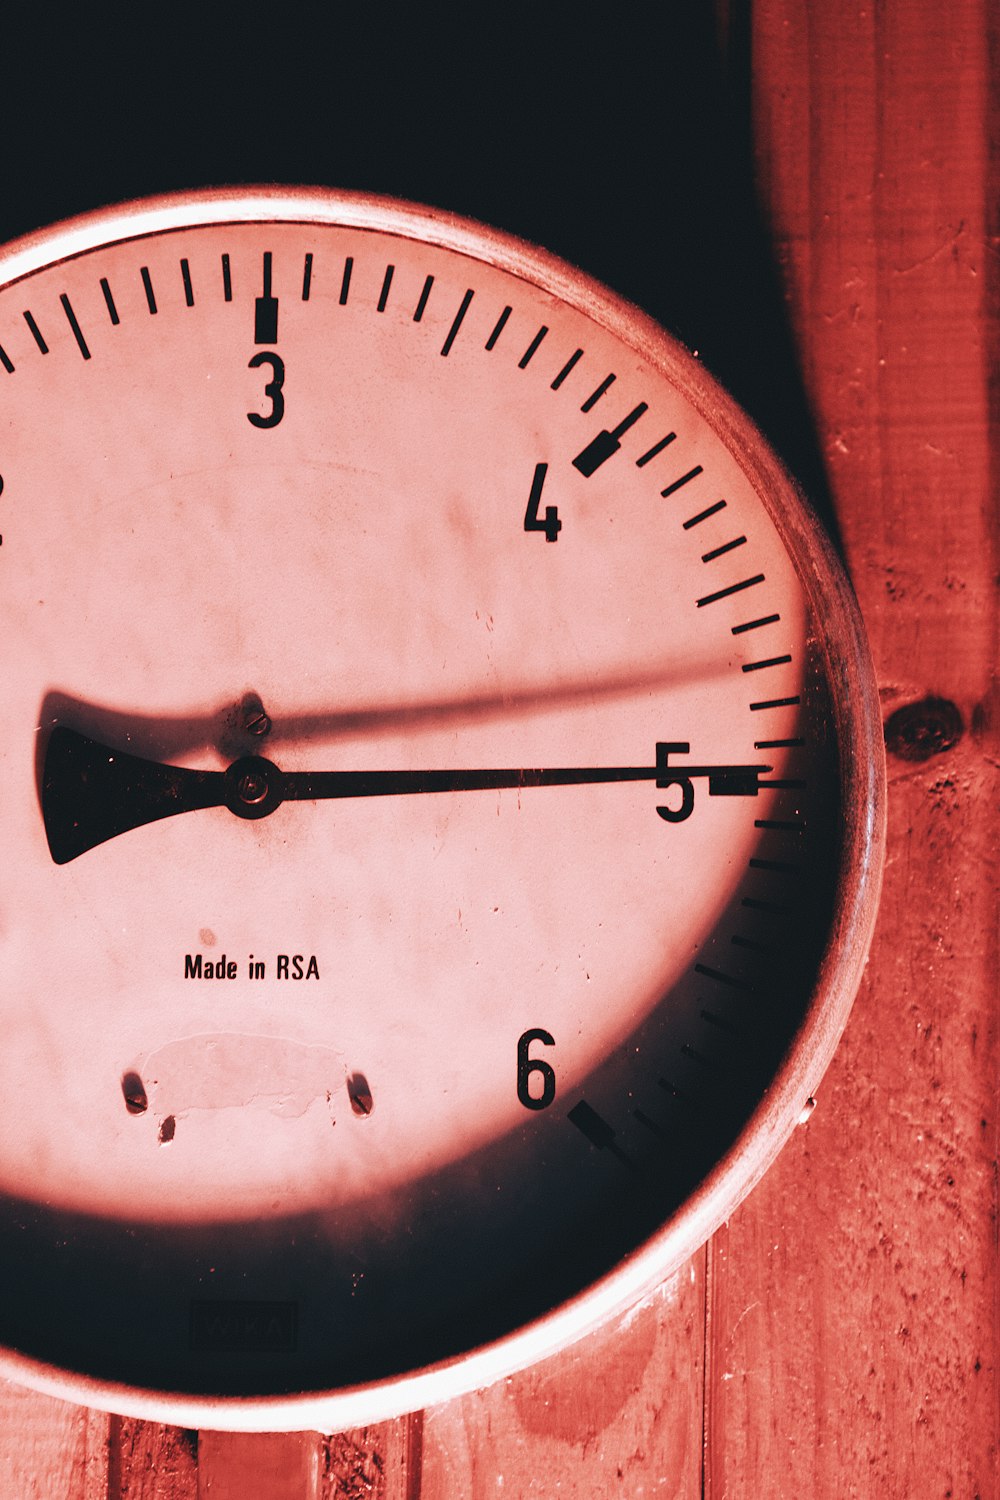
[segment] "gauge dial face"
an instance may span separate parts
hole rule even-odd
[[[843,1023],[850,978],[828,984],[832,942],[860,941],[842,892],[858,861],[856,825],[872,826],[875,771],[864,770],[860,811],[845,808],[844,767],[870,753],[842,704],[869,691],[836,579],[788,482],[691,358],[581,276],[499,237],[388,204],[277,195],[258,204],[218,198],[100,218],[14,255],[0,298],[0,525],[3,1033],[0,1061],[0,1251],[18,1302],[0,1337],[26,1357],[131,1386],[234,1398],[383,1385],[553,1319],[656,1239],[746,1136],[785,1061]]]

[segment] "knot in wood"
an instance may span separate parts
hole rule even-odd
[[[885,726],[885,741],[888,751],[900,759],[910,761],[925,761],[952,748],[961,738],[964,732],[964,724],[959,709],[950,700],[929,696],[919,701],[899,708],[888,719]]]

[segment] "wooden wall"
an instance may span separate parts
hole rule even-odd
[[[0,1385],[1,1500],[278,1500],[283,1497],[449,1500],[484,1497],[766,1497],[985,1498],[998,1495],[997,930],[996,464],[998,228],[996,13],[982,0],[732,0],[717,7],[726,65],[750,112],[758,192],[844,546],[873,644],[888,726],[890,790],[889,854],[881,918],[867,978],[815,1111],[760,1187],[706,1247],[643,1307],[560,1357],[505,1383],[407,1419],[331,1438],[197,1435],[107,1416]]]

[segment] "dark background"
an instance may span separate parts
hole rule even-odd
[[[722,41],[712,0],[664,0],[651,5],[497,6],[345,5],[229,6],[36,7],[27,21],[4,14],[0,42],[0,242],[105,204],[163,192],[248,182],[325,185],[403,197],[464,214],[536,242],[609,284],[682,338],[757,420],[824,513],[825,490],[766,239],[757,220],[752,188],[747,5],[731,3]]]

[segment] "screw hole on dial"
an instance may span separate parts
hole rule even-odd
[[[954,702],[929,695],[920,701],[906,705],[896,710],[885,723],[885,741],[888,751],[899,759],[917,762],[927,760],[952,748],[962,737],[965,728],[961,714]]]
[[[121,1085],[126,1107],[130,1114],[144,1114],[148,1107],[148,1100],[145,1088],[140,1076],[135,1071],[128,1071],[122,1076]]]
[[[270,733],[273,727],[273,722],[263,703],[260,694],[253,690],[248,690],[237,700],[232,700],[222,714],[218,723],[217,746],[221,753],[231,758],[247,754],[248,741],[260,741]]]
[[[269,733],[272,727],[272,722],[270,717],[267,713],[260,698],[254,694],[247,694],[242,703],[242,727],[246,733],[257,738],[265,736]]]
[[[348,1095],[353,1113],[358,1116],[365,1117],[371,1114],[374,1107],[373,1096],[369,1085],[364,1075],[356,1072],[349,1076],[347,1082]]]
[[[158,1132],[158,1139],[160,1144],[167,1144],[173,1140],[176,1132],[176,1119],[174,1115],[168,1115],[161,1122]]]

